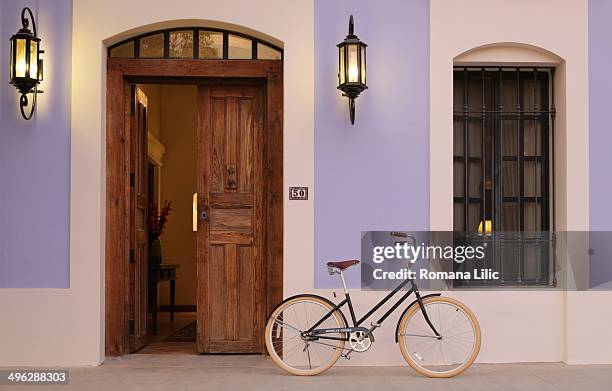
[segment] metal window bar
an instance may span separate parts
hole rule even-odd
[[[464,183],[463,187],[464,197],[464,220],[464,231],[468,232],[470,228],[469,221],[469,204],[470,206],[469,197],[469,135],[469,105],[468,101],[469,97],[468,93],[469,87],[468,88],[467,67],[464,70],[464,87],[463,110],[464,119],[463,126],[463,135],[464,139],[463,143],[464,171]]]
[[[200,46],[199,42],[200,30],[196,28],[193,32],[193,57],[194,59],[198,59],[200,58],[199,47]]]
[[[550,126],[550,145],[552,146],[551,151],[551,163],[552,169],[550,182],[551,186],[550,189],[547,182],[545,185],[548,190],[553,189],[550,191],[552,200],[552,230],[555,231],[556,229],[556,223],[555,186],[555,138],[555,119],[556,115],[554,82],[555,78],[555,70],[553,67],[550,71],[550,99],[551,101],[549,122]],[[547,170],[547,174],[551,171]]]
[[[536,113],[540,107],[538,107],[536,90],[537,88],[537,72],[534,67],[533,73],[533,86],[532,91],[533,109]],[[535,130],[536,136],[536,140],[535,151],[537,154],[539,150],[541,154],[542,152],[539,140],[543,137],[542,133],[543,131],[541,128],[539,136],[537,133],[537,127]],[[535,213],[534,216],[533,226],[536,227],[540,226],[540,220],[542,219],[537,216],[541,216],[541,214]],[[539,203],[537,197],[535,201],[536,207],[535,205],[536,212],[539,208]],[[534,184],[537,179],[537,170],[535,170],[533,176],[534,174]],[[544,183],[540,183],[540,192],[543,192]],[[538,195],[536,187],[536,196]],[[538,114],[538,119],[542,119],[539,116]],[[537,168],[537,161],[535,164]]]
[[[223,32],[223,38],[222,36],[223,44],[223,49],[222,47],[223,53],[223,59],[228,59],[229,57],[229,36],[228,32]]]
[[[501,231],[503,226],[503,215],[498,212],[499,206],[502,205],[500,192],[503,182],[503,171],[497,161],[502,154],[503,150],[503,137],[500,136],[502,128],[500,115],[503,111],[502,98],[502,68],[498,68],[497,73],[498,78],[497,79],[498,87],[496,91],[496,97],[498,112],[494,114],[496,116],[494,122],[495,126],[493,130],[494,140],[493,149],[494,147],[494,159],[491,160],[494,162],[494,173],[491,175],[496,179],[495,182],[496,185],[493,189],[495,197],[493,218],[493,222],[496,226],[494,231]],[[501,263],[500,268],[502,272],[502,283],[503,281],[503,263]]]
[[[486,99],[485,76],[485,72],[484,68],[481,68],[481,152],[481,160],[480,164],[481,170],[481,199],[480,203],[481,217],[480,219],[483,223],[483,229],[486,230],[486,223],[487,219],[486,212],[486,155],[485,140],[486,136],[485,132],[486,122]],[[484,267],[488,266],[486,259]]]
[[[170,48],[169,50],[170,45],[169,38],[169,31],[164,31],[163,34],[163,56],[166,60],[167,59],[169,58],[169,54]]]

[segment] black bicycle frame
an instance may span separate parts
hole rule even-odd
[[[358,327],[405,286],[410,283],[411,287],[377,322],[373,324],[367,333],[371,333],[376,328],[380,326],[388,316],[392,313],[414,292],[425,319],[428,324],[437,337],[441,337],[430,320],[422,301],[421,296],[413,279],[406,279],[401,283],[391,292],[379,302],[362,317],[357,321],[349,292],[346,292],[345,297],[341,302],[337,304],[330,310],[317,322],[303,334],[308,335],[312,335],[313,331],[336,311],[348,303],[351,319],[353,323],[353,328]],[[325,336],[317,333],[315,338],[337,340],[348,340],[348,338],[342,338]],[[344,330],[339,331],[344,333]]]

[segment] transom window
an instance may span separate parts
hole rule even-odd
[[[181,29],[171,29],[147,33],[118,43],[108,48],[108,56],[116,58],[131,58],[200,59],[204,60],[233,59],[272,60],[283,60],[283,50],[275,45],[241,33],[208,28],[183,28]]]

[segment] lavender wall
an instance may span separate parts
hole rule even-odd
[[[315,7],[315,283],[316,288],[337,287],[338,279],[328,276],[324,265],[327,260],[359,258],[361,242],[360,232],[366,230],[413,229],[429,229],[428,115],[428,74],[429,17],[427,0],[388,0],[383,2],[367,0],[315,0]],[[355,16],[355,32],[368,46],[367,76],[369,89],[357,99],[356,122],[353,127],[349,124],[347,101],[337,89],[337,50],[335,45],[347,35],[349,14]],[[359,286],[359,272],[355,270],[347,274],[350,286]]]
[[[612,110],[612,101],[611,97],[612,87],[612,44],[610,40],[612,36],[612,2],[605,0],[589,0],[589,149],[589,177],[590,231],[612,231],[612,178],[610,174],[612,167],[612,155],[610,151],[612,144],[612,129],[610,117]],[[609,257],[612,252],[612,243],[609,239],[610,234],[596,233],[590,234],[590,247],[595,251],[591,258],[591,286],[595,286],[612,280],[612,262]]]
[[[612,2],[605,0],[589,0],[589,7],[589,104],[590,108],[589,117],[590,173],[590,224],[591,230],[612,230],[612,208],[610,204],[612,197],[612,178],[609,173],[612,168],[612,155],[610,151],[612,144],[612,129],[610,115],[612,111],[612,101],[611,97],[612,87],[612,43],[610,39],[612,35]]]
[[[40,0],[36,1],[2,0],[0,4],[0,230],[0,288],[69,288],[69,231],[70,171],[70,93],[72,0]],[[8,84],[8,38],[20,28],[20,11],[25,6],[29,6],[37,19],[38,33],[42,40],[42,47],[45,51],[45,80],[41,87],[46,92],[40,96],[38,109],[31,121],[22,120],[18,105],[18,96],[15,89]]]

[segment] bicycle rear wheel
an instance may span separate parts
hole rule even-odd
[[[309,295],[301,295],[290,299],[278,306],[273,312],[268,320],[265,332],[265,340],[268,353],[275,364],[282,369],[292,374],[306,376],[315,375],[325,371],[335,364],[343,350],[345,341],[340,339],[330,339],[322,338],[316,339],[305,337],[303,333],[308,330],[334,308],[329,302],[320,297]],[[346,323],[337,309],[327,319],[317,326],[317,329],[330,328],[346,328]],[[331,333],[324,336],[334,338],[346,338],[346,333]]]
[[[409,365],[418,372],[429,377],[452,377],[461,373],[471,366],[478,354],[480,348],[481,338],[480,328],[477,319],[469,308],[457,300],[446,297],[433,297],[422,300],[429,318],[442,338],[437,338],[426,321],[419,305],[415,305],[408,310],[400,320],[399,329],[399,341],[401,353]]]

